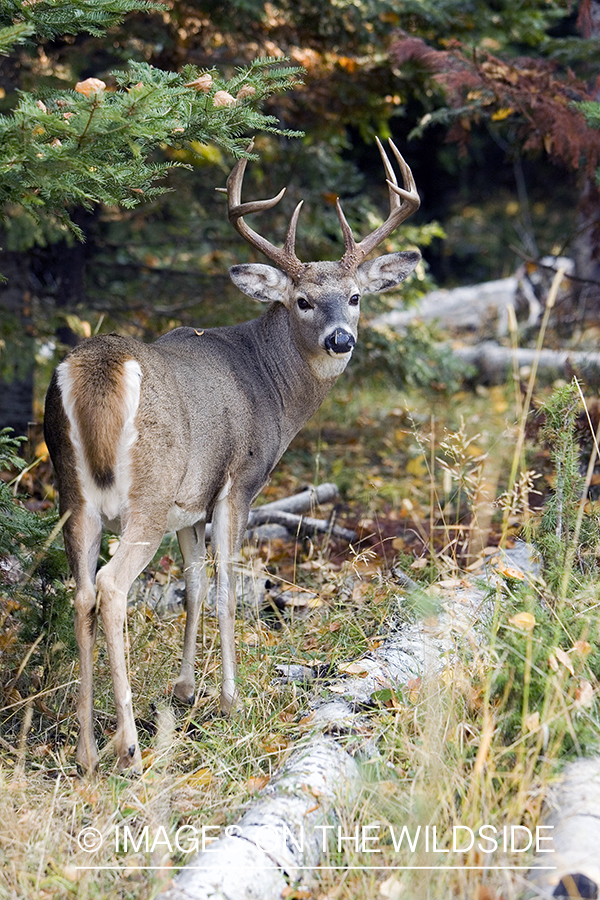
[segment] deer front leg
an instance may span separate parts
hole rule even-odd
[[[131,690],[127,674],[124,639],[124,627],[127,608],[127,594],[133,581],[150,561],[158,548],[164,532],[162,528],[158,529],[154,521],[143,519],[136,520],[134,513],[130,512],[129,521],[123,533],[118,549],[108,564],[99,571],[96,580],[98,603],[102,616],[110,664],[117,718],[117,728],[114,741],[120,769],[131,769],[133,773],[141,773],[142,763],[134,717]]]
[[[184,564],[184,574],[186,590],[186,620],[181,669],[173,690],[175,696],[181,701],[192,704],[194,700],[195,686],[195,678],[194,674],[198,625],[201,607],[207,592],[205,532],[205,523],[203,522],[191,527],[182,529],[177,534]]]
[[[216,571],[218,621],[221,641],[222,675],[220,706],[222,713],[229,714],[237,704],[239,694],[236,682],[237,672],[235,642],[235,618],[236,610],[235,587],[233,572],[233,557],[239,550],[248,519],[249,506],[231,495],[229,482],[218,498],[212,517],[212,540]]]

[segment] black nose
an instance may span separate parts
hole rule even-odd
[[[355,339],[353,335],[343,329],[337,328],[325,338],[325,349],[329,352],[340,354],[344,354],[352,351],[355,345]]]

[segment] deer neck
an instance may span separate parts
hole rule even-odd
[[[292,336],[288,313],[281,303],[275,303],[260,317],[251,323],[256,327],[257,339],[262,365],[270,382],[275,388],[281,399],[284,423],[283,430],[285,436],[293,437],[319,408],[341,373],[333,367],[332,371],[308,359]]]

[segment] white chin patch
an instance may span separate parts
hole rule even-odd
[[[348,351],[344,353],[336,352],[330,349],[326,350],[329,356],[335,359],[339,359],[344,360],[348,359],[352,354],[354,347]]]

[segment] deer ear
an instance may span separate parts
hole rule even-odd
[[[379,293],[392,289],[402,282],[415,268],[420,259],[420,253],[411,251],[383,255],[360,265],[357,271],[359,281],[365,293]]]
[[[261,302],[268,303],[278,301],[285,302],[286,296],[286,288],[288,284],[288,276],[278,269],[264,264],[241,264],[233,266],[229,269],[229,275],[235,285],[245,294]]]

